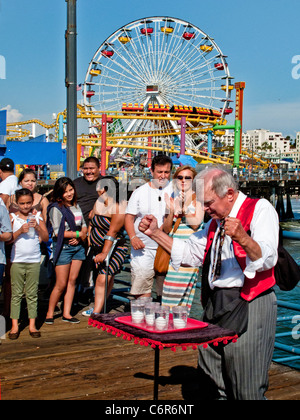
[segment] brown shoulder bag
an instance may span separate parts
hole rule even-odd
[[[164,249],[164,248],[159,245],[157,249],[155,258],[154,263],[154,269],[156,274],[161,275],[165,275],[167,274],[170,260],[170,253]],[[181,222],[182,217],[178,217],[174,225],[172,236],[173,236]]]

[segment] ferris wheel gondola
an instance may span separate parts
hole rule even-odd
[[[151,17],[132,22],[122,27],[109,36],[100,46],[94,55],[90,63],[86,74],[83,91],[83,103],[87,111],[106,112],[132,110],[137,110],[145,112],[158,111],[170,112],[176,108],[192,109],[196,115],[199,109],[207,110],[211,115],[217,115],[222,118],[229,114],[230,95],[232,88],[229,70],[226,58],[214,40],[196,26],[180,19],[167,17]],[[169,133],[171,128],[178,131],[178,122],[161,120],[155,121],[136,119],[123,119],[112,123],[116,126],[110,130],[116,132],[131,133],[154,132]],[[187,145],[196,146],[200,142],[190,133],[186,139]],[[98,130],[93,123],[93,130]]]

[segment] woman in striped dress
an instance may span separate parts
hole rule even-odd
[[[187,165],[178,168],[173,176],[174,188],[174,192],[167,202],[167,212],[162,229],[167,233],[171,234],[175,238],[188,239],[190,235],[203,227],[203,217],[204,213],[200,204],[197,200],[192,188],[193,180],[197,173],[195,169]],[[179,305],[188,307],[188,311],[190,311],[194,296],[199,272],[199,268],[189,267],[182,267],[176,272],[170,264],[164,281],[162,299],[162,304],[167,305],[171,307]],[[173,228],[177,217],[182,217],[181,222],[176,232],[173,235]]]
[[[129,248],[125,244],[125,239],[123,235],[125,214],[126,202],[120,202],[119,193],[119,184],[115,178],[111,176],[107,176],[102,178],[98,183],[96,188],[98,192],[99,196],[92,211],[89,229],[88,239],[94,255],[94,260],[97,272],[95,288],[95,302],[93,314],[99,314],[104,306],[105,294],[106,266],[105,260],[109,258],[107,296],[109,295],[113,287],[114,276],[121,270]]]

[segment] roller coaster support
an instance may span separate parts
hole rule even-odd
[[[242,151],[242,135],[243,115],[243,104],[244,96],[245,82],[239,82],[234,84],[234,86],[236,90],[236,106],[235,119],[240,121],[241,126],[240,135],[240,154]]]
[[[208,148],[207,146],[208,156],[211,157],[212,153],[212,141],[213,131],[209,130],[207,133],[207,140]]]
[[[186,118],[187,117],[183,116],[182,115],[181,120],[177,121],[177,122],[181,127],[180,146],[180,155],[185,155],[185,144],[186,126]]]
[[[150,148],[149,150],[148,148],[147,155],[147,167],[149,168],[151,167],[152,157],[152,153]],[[151,148],[152,138],[150,135],[148,138],[148,146]]]
[[[107,116],[106,114],[102,114],[102,130],[101,149],[101,163],[100,172],[102,176],[105,176],[106,172],[106,144],[107,124]]]
[[[63,142],[64,136],[63,128],[64,118],[62,114],[60,115],[59,116],[59,123],[58,136],[58,140],[59,142]]]
[[[233,129],[235,133],[234,148],[234,158],[233,167],[237,167],[237,169],[240,165],[240,142],[241,124],[240,120],[235,120],[235,124],[226,126],[227,125],[217,125],[213,126],[213,130],[220,130]]]
[[[101,148],[101,162],[100,171],[102,176],[105,176],[106,172],[106,159],[107,143],[106,139],[107,135],[107,123],[110,123],[114,120],[110,117],[107,117],[107,114],[102,114],[102,129]]]

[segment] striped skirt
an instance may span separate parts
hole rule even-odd
[[[104,244],[104,238],[110,228],[111,218],[101,215],[95,215],[91,221],[91,225],[90,240],[92,247],[92,251],[94,256],[101,252]],[[117,235],[118,241],[110,257],[109,261],[108,274],[111,276],[118,274],[121,270],[128,252],[128,247],[126,246],[124,237],[122,235],[122,230]],[[98,264],[97,268],[98,274],[106,274],[106,263],[105,261],[100,264]]]

